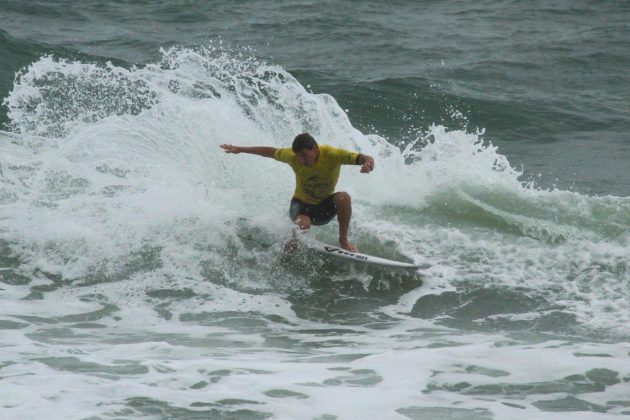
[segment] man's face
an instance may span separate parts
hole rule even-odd
[[[303,165],[307,167],[313,166],[316,161],[318,157],[319,151],[317,145],[312,149],[304,149],[296,153],[299,162]]]

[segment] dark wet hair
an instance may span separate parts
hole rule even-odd
[[[314,138],[310,134],[306,133],[298,134],[293,141],[292,146],[293,153],[297,153],[305,149],[312,150],[317,144]]]

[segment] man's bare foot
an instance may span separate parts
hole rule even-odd
[[[358,248],[353,244],[349,242],[347,238],[346,239],[342,239],[340,238],[339,242],[341,247],[346,250],[352,252],[358,252]]]

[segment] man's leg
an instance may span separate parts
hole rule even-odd
[[[353,244],[348,241],[348,233],[350,221],[352,213],[351,198],[349,194],[345,192],[338,192],[333,195],[333,201],[335,205],[337,213],[337,217],[339,225],[339,242],[342,248],[352,252],[357,252],[358,248]]]
[[[289,255],[293,253],[298,247],[297,234],[296,230],[293,230],[290,238],[287,242],[284,247],[284,254]],[[311,220],[308,216],[300,214],[296,218],[294,222],[297,224],[300,230],[306,230],[310,228],[311,224]]]
[[[312,222],[309,216],[303,214],[299,214],[296,218],[294,222],[299,226],[300,230],[305,230],[310,228],[312,223]]]
[[[311,219],[309,216],[302,214],[304,204],[297,199],[293,198],[290,203],[289,216],[292,220],[299,228],[299,230],[304,230],[309,229],[312,223]],[[292,229],[290,237],[283,247],[283,252],[279,259],[276,262],[276,267],[279,268],[285,265],[296,250],[298,248],[299,244],[297,237],[298,229]]]

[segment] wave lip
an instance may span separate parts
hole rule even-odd
[[[9,109],[8,116],[10,120],[8,127],[12,132],[42,136],[63,137],[71,127],[81,123],[94,122],[112,115],[136,115],[157,103],[157,94],[149,88],[149,84],[144,80],[135,77],[134,72],[109,64],[103,66],[73,62],[47,55],[17,75],[13,90],[4,103]]]

